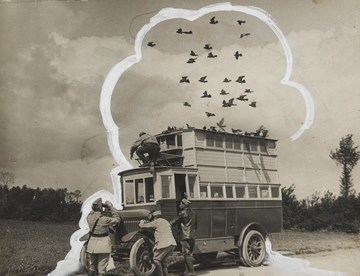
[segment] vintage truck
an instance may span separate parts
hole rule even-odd
[[[245,266],[260,266],[265,258],[265,239],[268,233],[280,232],[282,227],[282,201],[277,167],[276,140],[263,137],[211,131],[202,129],[192,128],[164,132],[155,136],[162,147],[153,173],[145,166],[124,171],[119,174],[121,178],[123,210],[119,211],[123,220],[112,232],[111,237],[113,244],[113,257],[129,258],[131,269],[136,276],[150,276],[156,268],[152,262],[152,249],[154,245],[153,233],[143,230],[138,226],[141,219],[146,219],[151,207],[160,210],[165,219],[170,220],[177,216],[180,200],[185,197],[191,201],[191,208],[196,212],[198,220],[194,258],[199,263],[209,262],[216,258],[218,252],[225,252],[238,256]],[[81,256],[82,263],[87,267],[86,253],[83,249]],[[174,225],[173,233],[176,238],[177,229]]]

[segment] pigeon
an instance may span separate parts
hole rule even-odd
[[[226,78],[222,81],[225,82],[230,82],[232,81],[227,78]]]
[[[189,130],[190,129],[194,129],[194,127],[191,127],[187,122],[186,125]]]
[[[245,76],[239,76],[237,80],[236,81],[236,82],[241,83],[246,83],[246,81],[244,79]]]
[[[234,55],[236,59],[237,61],[239,57],[242,57],[242,54],[237,51],[236,51]]]
[[[205,46],[203,48],[207,50],[211,50],[213,48],[209,45],[211,44],[205,44]]]
[[[183,31],[182,28],[179,28],[176,32],[176,33],[181,34],[192,34],[192,33],[191,29],[190,31]]]
[[[224,100],[223,99],[222,106],[223,107],[229,107],[237,105],[233,103],[234,99],[233,97],[232,99],[231,99],[227,102]]]
[[[225,132],[225,129],[223,129],[227,126],[225,125],[224,124],[224,118],[222,118],[219,122],[218,124],[217,122],[217,125],[220,129],[221,130]]]
[[[202,77],[197,81],[205,83],[209,81],[206,80],[207,76],[204,76]]]
[[[238,20],[237,21],[239,25],[240,25],[244,23],[246,23],[246,21]]]
[[[218,22],[219,21],[215,21],[215,16],[210,19],[210,24],[217,24]]]
[[[251,93],[254,92],[249,89],[245,89],[244,93]]]
[[[244,101],[248,101],[248,99],[244,97],[246,97],[246,95],[242,94],[240,96],[236,98],[237,100]]]
[[[250,106],[256,108],[256,101],[252,101],[249,105]]]
[[[206,130],[208,128],[205,126],[203,126],[203,130]]]
[[[249,36],[251,34],[249,33],[243,33],[245,34],[241,34],[240,37],[241,38],[246,37],[244,36]]]
[[[217,56],[218,55],[213,55],[212,52],[210,52],[207,57],[210,58],[216,58]]]
[[[217,131],[215,126],[210,126],[209,130],[211,131],[215,131],[216,132]]]
[[[202,98],[211,98],[211,94],[208,94],[207,91],[205,91],[203,92],[203,96],[200,97]]]
[[[199,56],[193,51],[191,51],[190,54],[192,56]]]
[[[220,93],[220,95],[227,95],[230,93],[227,93],[223,88]]]
[[[147,46],[153,47],[157,45],[153,43],[155,42],[149,42],[148,41]]]
[[[207,117],[210,118],[208,117],[216,116],[214,113],[206,112],[205,112]]]
[[[237,129],[231,128],[232,132],[235,134],[241,134],[242,132],[242,130],[241,129]]]
[[[190,83],[189,78],[188,80],[188,76],[182,76],[182,80],[181,78],[180,83],[185,83],[183,82]]]
[[[186,62],[189,63],[195,63],[196,62],[196,58],[191,58]]]
[[[184,102],[183,105],[188,107],[192,107],[191,106],[188,102]]]

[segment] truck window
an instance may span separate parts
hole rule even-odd
[[[170,198],[171,192],[171,175],[161,175],[161,185],[162,197],[163,199]]]
[[[206,146],[209,147],[214,147],[215,143],[214,138],[214,136],[209,134],[206,134]]]
[[[189,192],[189,198],[195,198],[195,189],[196,179],[196,175],[190,175],[188,176]]]
[[[237,138],[234,138],[234,149],[241,150],[241,139]]]
[[[279,188],[277,187],[271,187],[271,190],[272,198],[279,198]]]
[[[125,183],[126,199],[126,204],[134,204],[134,195],[135,195],[134,191],[134,187],[133,180],[126,180]]]
[[[136,203],[144,203],[145,201],[145,187],[143,179],[136,179],[135,182],[135,187],[136,199]]]
[[[233,187],[231,186],[226,186],[226,197],[229,198],[233,198],[234,197],[233,192]]]
[[[268,187],[260,187],[260,194],[261,198],[269,198],[269,191]]]
[[[223,140],[222,136],[215,136],[215,147],[219,148],[223,148]]]
[[[224,198],[223,189],[223,187],[221,186],[215,186],[211,185],[210,190],[211,188],[211,197],[214,198]]]
[[[241,186],[240,187],[236,187],[235,189],[236,193],[236,197],[239,198],[244,198],[245,196],[245,187]]]
[[[258,196],[257,191],[257,187],[248,187],[249,198],[257,198]]]
[[[200,185],[200,197],[203,198],[208,198],[208,189],[207,185]]]
[[[154,202],[154,186],[153,179],[152,177],[150,178],[145,178],[145,188],[146,194],[145,192],[146,198],[146,202]]]

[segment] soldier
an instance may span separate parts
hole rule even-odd
[[[195,240],[194,238],[197,227],[197,219],[196,214],[193,210],[189,208],[191,202],[185,198],[180,201],[180,208],[181,210],[176,218],[169,223],[172,225],[174,225],[178,223],[179,227],[178,235],[178,239],[180,242],[181,247],[181,251],[184,256],[184,263],[185,261],[184,267],[185,269],[182,275],[191,276],[196,275],[193,265],[193,261],[192,256],[195,244]]]
[[[141,219],[139,226],[142,228],[155,229],[155,245],[153,250],[154,254],[154,262],[157,268],[158,276],[168,276],[167,261],[171,255],[176,245],[176,242],[172,234],[171,226],[169,222],[162,217],[160,211],[154,211],[151,216],[147,216],[153,220],[147,222]]]
[[[143,163],[141,166],[149,166],[153,168],[154,165],[157,158],[158,152],[159,154],[160,148],[159,143],[158,143],[156,138],[153,136],[144,132],[140,132],[139,137],[132,145],[130,149],[130,159],[133,159],[133,153],[136,152],[136,153]],[[144,153],[148,153],[148,157],[145,157]]]
[[[109,235],[109,226],[114,226],[120,222],[120,217],[116,209],[112,206],[111,202],[107,201],[103,205],[100,197],[92,205],[93,211],[88,215],[87,219],[90,229],[93,230],[91,237],[88,243],[87,250],[89,257],[89,269],[88,276],[95,276],[98,270],[98,276],[105,276],[106,270],[109,260],[111,252],[111,241]],[[102,216],[102,207],[108,207],[111,213],[112,217]],[[95,223],[96,223],[94,230],[93,228]]]

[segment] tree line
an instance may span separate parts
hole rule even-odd
[[[81,206],[82,204],[80,200],[81,192],[77,190],[73,192],[69,192],[66,188],[57,188],[59,189],[47,188],[43,189],[37,188],[36,189],[30,188],[25,185],[21,187],[17,186],[9,187],[9,184],[14,183],[15,175],[10,172],[0,172],[0,219],[9,219],[35,221],[58,222],[78,222],[81,216]]]

